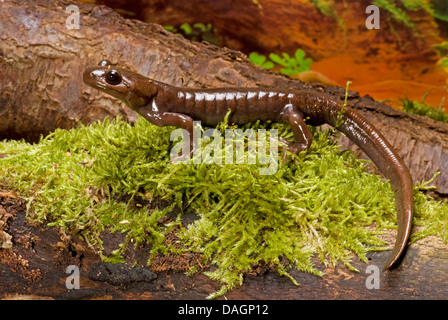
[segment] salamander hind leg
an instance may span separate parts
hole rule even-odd
[[[286,144],[285,149],[292,153],[297,154],[301,151],[307,150],[311,146],[312,140],[312,134],[308,127],[303,119],[303,115],[298,111],[290,104],[289,104],[284,107],[282,114],[282,120],[290,123],[292,129],[294,134],[295,142],[291,143],[285,140],[280,141]],[[283,162],[286,162],[286,151],[283,155]]]

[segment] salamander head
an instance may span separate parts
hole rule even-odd
[[[150,100],[154,97],[157,92],[156,88],[153,84],[152,80],[131,71],[117,67],[107,60],[103,60],[98,65],[98,66],[86,68],[83,75],[83,81],[88,85],[94,88],[109,94],[122,101],[132,109],[136,110],[148,104]]]

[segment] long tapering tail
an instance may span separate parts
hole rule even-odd
[[[352,109],[347,107],[340,114],[338,111],[338,116],[342,116],[342,123],[338,123],[337,129],[347,135],[357,146],[361,148],[380,170],[390,182],[394,191],[397,214],[397,218],[398,230],[395,245],[391,257],[384,267],[384,270],[389,269],[396,264],[405,249],[410,233],[413,215],[413,183],[409,170],[383,135],[377,129],[361,116]],[[340,104],[336,103],[332,112],[333,118],[337,110],[334,109],[340,109]],[[329,119],[328,123],[335,126],[337,119]]]

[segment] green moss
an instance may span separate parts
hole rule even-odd
[[[400,100],[403,107],[403,111],[411,114],[415,114],[428,117],[438,121],[448,122],[448,114],[442,109],[442,105],[444,101],[443,99],[438,108],[435,108],[424,101],[426,95],[419,101],[410,100],[406,97]]]
[[[366,161],[358,160],[351,152],[341,151],[332,140],[333,132],[313,129],[314,141],[309,151],[288,158],[286,165],[279,161],[278,171],[272,175],[260,175],[258,164],[202,164],[190,165],[170,163],[169,158],[171,128],[159,128],[140,118],[133,126],[117,118],[70,130],[57,130],[36,144],[13,141],[0,142],[0,153],[8,155],[0,160],[0,179],[28,200],[28,218],[60,227],[67,232],[81,237],[107,261],[123,261],[126,247],[149,244],[150,260],[156,254],[178,254],[185,250],[199,252],[210,267],[205,274],[221,283],[223,288],[209,297],[216,297],[241,284],[245,275],[255,267],[264,264],[298,284],[287,272],[292,268],[322,276],[322,266],[341,263],[353,270],[352,260],[356,256],[367,262],[366,255],[370,250],[386,250],[386,245],[378,236],[386,229],[395,228],[395,205],[390,185],[366,170]],[[448,204],[434,201],[416,190],[416,224],[422,226],[417,238],[433,234],[447,240]],[[104,230],[126,234],[123,241],[110,255],[104,252],[102,235]],[[244,128],[277,128],[286,139],[293,137],[289,125],[256,123]],[[185,249],[175,249],[165,241],[166,233],[176,231]],[[198,219],[184,228],[181,227],[182,212],[187,210],[197,213]],[[179,216],[166,223],[164,217],[176,207],[180,208]],[[148,204],[137,206],[132,199],[145,199]],[[171,204],[167,208],[158,205],[160,198]],[[317,257],[322,264],[313,262],[313,257]],[[187,274],[194,273],[197,269],[193,268]]]

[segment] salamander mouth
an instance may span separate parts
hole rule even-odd
[[[105,71],[97,68],[87,68],[84,72],[83,77],[83,81],[88,85],[94,88],[99,89],[106,90],[107,86],[105,82]]]
[[[110,95],[122,101],[127,104],[129,104],[129,100],[131,96],[132,90],[131,91],[127,82],[123,81],[116,85],[112,85],[106,81],[106,76],[108,69],[99,67],[90,67],[85,70],[83,74],[83,79],[84,83],[91,87],[101,91]]]

